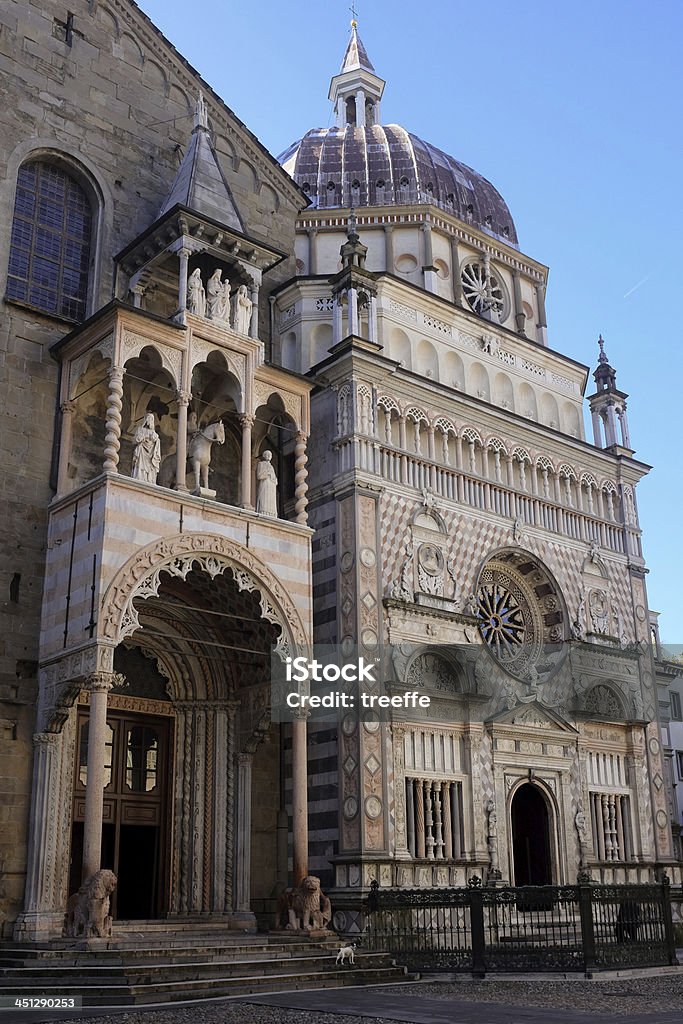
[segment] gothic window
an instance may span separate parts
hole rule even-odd
[[[85,319],[92,227],[92,213],[87,194],[74,179],[58,166],[42,161],[25,163],[19,170],[11,238],[6,297],[26,302],[43,311],[76,320]]]

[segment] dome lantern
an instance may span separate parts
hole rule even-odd
[[[351,35],[343,59],[340,73],[332,78],[329,91],[329,98],[334,104],[337,128],[343,128],[347,125],[354,127],[362,127],[380,123],[380,102],[386,82],[377,75],[357,31],[355,18],[351,23]]]

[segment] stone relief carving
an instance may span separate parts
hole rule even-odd
[[[262,615],[282,629],[276,647],[279,656],[284,657],[291,653],[291,640],[298,648],[306,644],[306,634],[297,609],[283,586],[266,564],[249,550],[230,540],[213,534],[185,533],[153,543],[140,550],[123,568],[109,586],[103,600],[101,620],[105,637],[119,642],[140,627],[133,598],[146,598],[158,594],[162,570],[184,580],[195,564],[213,578],[229,568],[240,590],[260,590]],[[280,607],[276,610],[267,596],[263,594],[264,587]]]
[[[420,590],[424,593],[443,596],[444,590],[444,581],[443,577],[444,559],[443,555],[439,548],[426,542],[420,546],[417,553],[418,584]]]
[[[406,555],[403,563],[399,580],[394,582],[391,591],[391,596],[395,599],[412,603],[414,599],[413,560],[413,549],[411,543],[406,550]]]

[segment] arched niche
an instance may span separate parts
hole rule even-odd
[[[469,379],[468,392],[482,400],[489,401],[491,397],[489,376],[485,367],[480,362],[473,362],[470,367],[468,378]]]
[[[242,433],[239,417],[243,407],[243,397],[241,383],[230,368],[227,357],[218,349],[208,353],[205,361],[196,365],[192,373],[191,399],[188,409],[188,434],[218,422],[224,424],[225,442],[212,444],[209,477],[210,487],[217,492],[216,499],[227,504],[238,505],[241,499],[241,445]]]
[[[438,358],[437,352],[434,346],[428,341],[423,339],[418,344],[416,354],[416,363],[415,368],[416,372],[428,378],[438,381],[439,377]]]
[[[274,391],[265,403],[256,408],[253,436],[254,472],[256,463],[267,449],[272,452],[272,463],[276,473],[278,483],[277,490],[278,514],[280,518],[291,519],[294,515],[294,456],[295,440],[298,427],[291,415],[286,411],[284,400]],[[252,494],[257,495],[257,485],[254,477],[252,483]]]
[[[541,422],[553,429],[560,430],[560,416],[557,402],[554,396],[545,391],[541,396],[540,404],[541,416]]]
[[[282,348],[281,363],[284,368],[298,372],[300,371],[299,356],[299,351],[296,332],[290,331],[283,336],[282,343]]]
[[[497,373],[494,379],[493,398],[494,404],[503,409],[514,412],[515,408],[514,397],[514,391],[511,379],[505,373]]]
[[[412,369],[412,360],[411,343],[409,337],[406,332],[399,328],[391,328],[389,339],[389,352],[390,358],[396,361],[403,367],[407,369]]]
[[[463,391],[465,387],[465,371],[463,362],[460,356],[454,352],[447,352],[443,359],[443,373],[441,379],[447,385],[454,388],[459,391]]]
[[[133,438],[136,430],[142,423],[146,414],[154,413],[155,427],[160,437],[162,458],[170,452],[175,450],[177,429],[176,383],[170,371],[163,365],[162,356],[153,345],[142,347],[139,353],[126,360],[124,364],[121,445],[119,455],[119,471],[126,476],[131,474],[133,448]]]
[[[78,374],[72,387],[71,398],[73,405],[71,443],[67,469],[68,489],[72,490],[103,472],[103,466],[109,386],[108,377],[111,366],[111,360],[98,351],[91,353],[83,371]]]
[[[561,420],[562,430],[566,433],[573,437],[578,438],[582,436],[580,416],[578,408],[572,403],[568,402],[564,402],[562,407]]]
[[[519,400],[517,404],[517,411],[523,416],[531,420],[538,421],[538,412],[536,396],[534,391],[530,385],[523,381],[519,387]]]
[[[325,359],[329,354],[329,350],[332,343],[333,330],[331,324],[325,323],[319,323],[313,329],[311,333],[310,344],[310,365],[313,366]]]

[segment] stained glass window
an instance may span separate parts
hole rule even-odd
[[[19,171],[12,229],[6,297],[23,301],[42,310],[75,320],[81,320],[85,318],[92,225],[92,214],[87,196],[77,182],[58,166],[40,161],[24,164]]]

